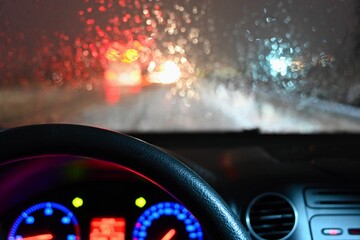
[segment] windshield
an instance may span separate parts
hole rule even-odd
[[[257,0],[41,0],[2,0],[0,6],[0,126],[4,128],[37,123],[74,123],[92,125],[128,132],[185,132],[189,131],[236,132],[251,129],[258,129],[263,132],[299,132],[303,133],[343,131],[354,132],[360,130],[360,67],[360,2],[356,0],[285,0],[279,1]]]

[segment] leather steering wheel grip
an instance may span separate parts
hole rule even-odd
[[[175,158],[155,147],[142,141],[117,132],[86,126],[62,124],[46,124],[21,127],[0,131],[0,159],[1,163],[12,160],[50,154],[65,154],[93,158],[112,162],[117,164],[147,178],[168,192],[186,206],[198,220],[211,239],[228,240],[249,240],[250,238],[245,228],[241,225],[240,221],[216,192],[202,179],[193,171]]]

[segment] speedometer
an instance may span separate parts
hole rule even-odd
[[[23,211],[13,224],[10,230],[8,237],[9,240],[33,240],[37,239],[48,240],[54,239],[75,240],[80,240],[80,229],[77,220],[72,212],[64,206],[60,204],[52,202],[45,202],[34,205]]]
[[[183,240],[187,239],[196,240],[203,240],[203,233],[201,227],[199,223],[193,215],[183,206],[181,204],[169,202],[163,202],[150,207],[139,217],[136,223],[135,227],[133,231],[133,240],[159,239],[160,240],[175,240],[179,239]]]

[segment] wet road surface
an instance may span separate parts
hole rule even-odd
[[[38,95],[24,91],[11,91],[1,94],[0,109],[0,126],[4,128],[28,124],[53,122],[86,124],[128,132],[134,132],[143,131],[147,132],[206,131],[238,131],[257,128],[264,132],[283,132],[346,131],[360,131],[360,111],[356,108],[332,103],[316,99],[298,100],[281,99],[276,97],[256,94],[245,95],[239,91],[228,90],[224,85],[211,85],[201,81],[197,87],[198,98],[187,98],[174,93],[173,86],[150,86],[145,88],[137,94],[124,93],[120,100],[116,104],[108,105],[99,93],[75,90],[50,90]]]

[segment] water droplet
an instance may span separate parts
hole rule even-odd
[[[310,44],[311,43],[308,42],[304,43],[304,47],[307,48],[311,47],[310,46]]]
[[[276,43],[272,44],[272,48],[273,50],[277,50],[278,49],[278,45],[279,44]]]
[[[285,24],[289,24],[291,20],[291,17],[289,16],[287,16],[284,21]]]

